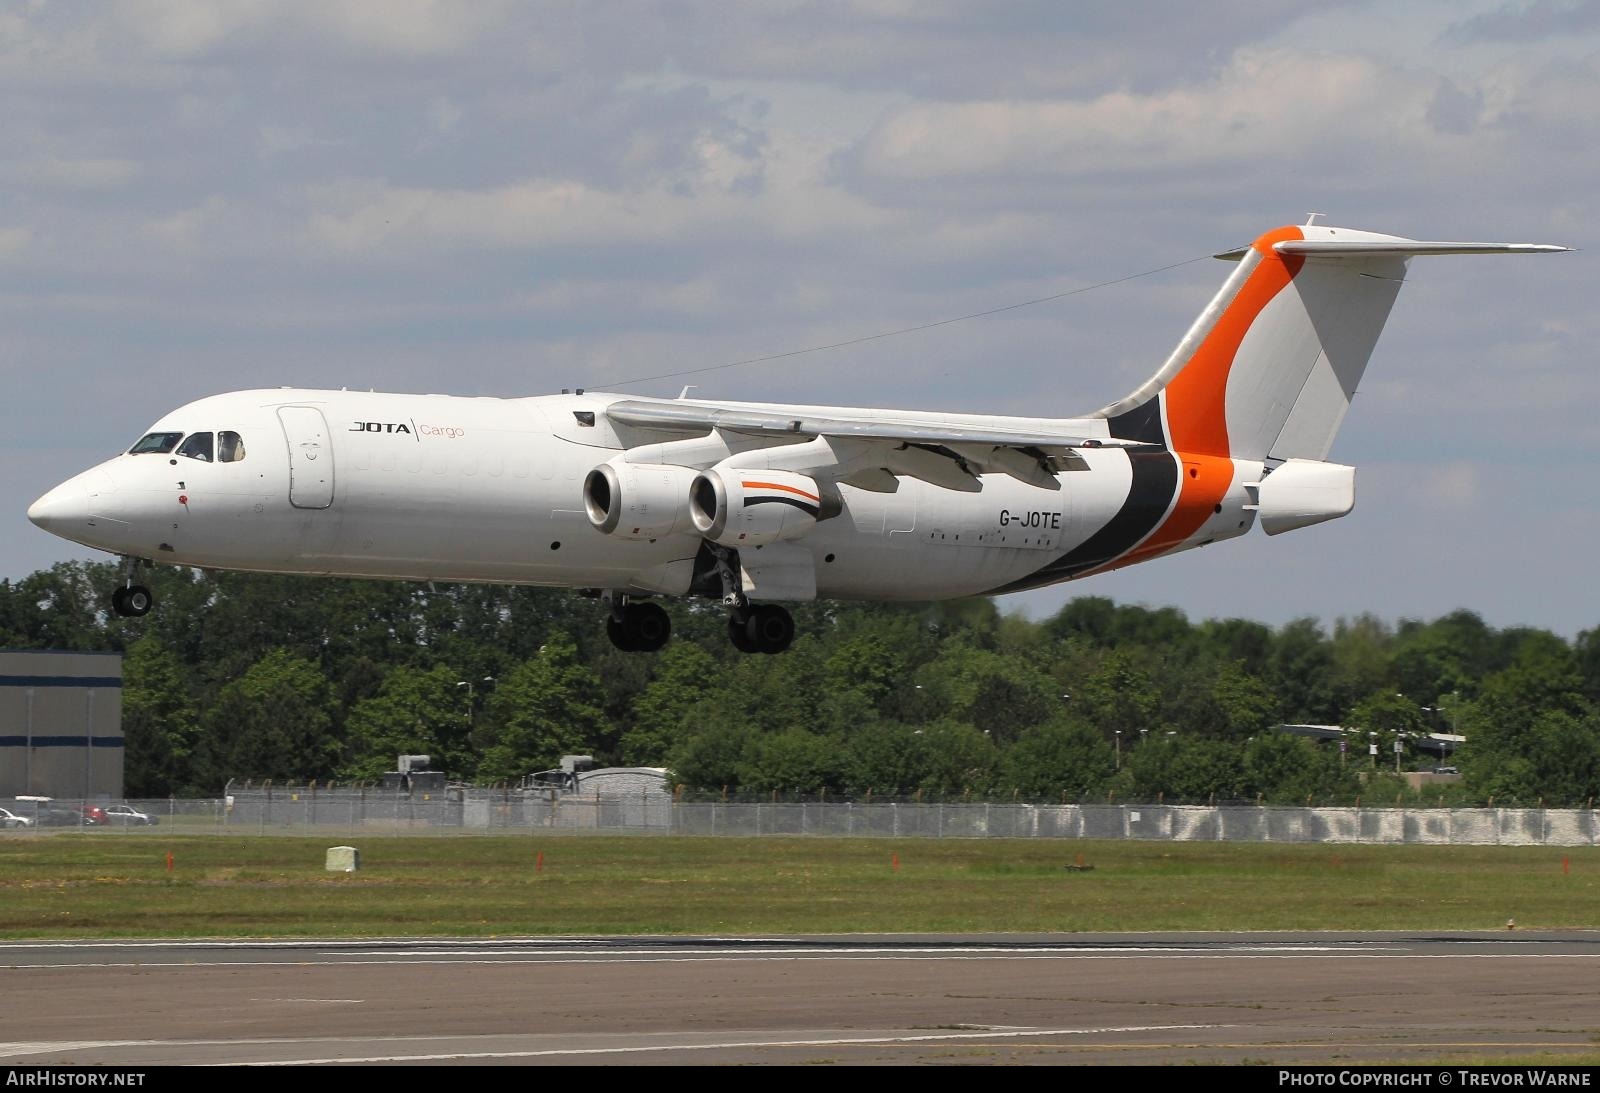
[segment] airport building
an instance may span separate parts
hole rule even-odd
[[[0,650],[0,799],[31,795],[67,800],[120,800],[123,794],[124,740],[121,727],[122,661],[120,654]]]

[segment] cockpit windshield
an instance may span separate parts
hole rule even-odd
[[[192,433],[178,450],[178,455],[206,462],[213,462],[213,434],[209,432]]]
[[[129,449],[128,454],[165,454],[171,452],[177,445],[183,434],[179,432],[156,432],[145,435]]]

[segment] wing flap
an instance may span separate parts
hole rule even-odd
[[[624,400],[607,405],[605,415],[615,424],[658,430],[704,432],[714,429],[750,434],[788,434],[799,437],[831,436],[851,439],[896,441],[914,444],[982,444],[1007,448],[1037,448],[1048,453],[1073,449],[1105,447],[1146,448],[1150,445],[1128,440],[1064,431],[1023,432],[976,425],[903,421],[874,417],[870,410],[859,417],[818,416],[798,409],[793,413],[718,407],[710,404]]]

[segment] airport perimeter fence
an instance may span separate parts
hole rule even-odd
[[[153,823],[117,819],[86,830],[126,833],[444,835],[539,833],[928,838],[1019,838],[1326,843],[1588,846],[1600,844],[1600,818],[1590,809],[1281,807],[1242,805],[1061,805],[949,802],[682,802],[659,790],[618,797],[548,793],[526,794],[470,789],[428,793],[298,787],[236,793],[227,799],[129,801]],[[31,831],[63,830],[41,825]]]

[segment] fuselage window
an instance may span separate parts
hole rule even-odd
[[[209,432],[201,432],[190,435],[178,450],[178,455],[206,462],[212,462],[214,458],[213,443],[213,434]]]
[[[237,432],[229,431],[220,431],[218,435],[217,453],[219,462],[233,462],[242,460],[245,456],[245,447],[241,437]]]
[[[179,432],[159,432],[146,435],[128,450],[128,454],[164,454],[170,452],[177,445],[183,434]]]

